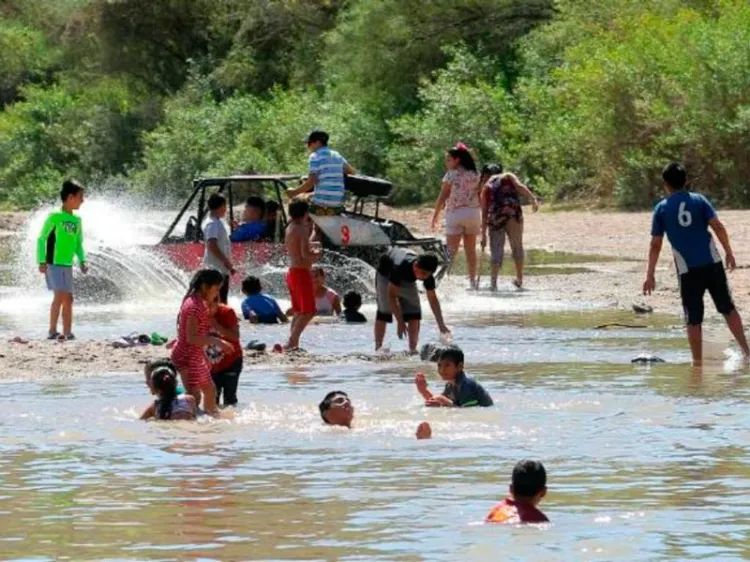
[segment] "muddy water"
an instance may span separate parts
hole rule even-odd
[[[4,560],[493,560],[740,560],[750,558],[750,437],[747,405],[750,398],[750,376],[734,358],[724,356],[724,339],[709,350],[713,360],[701,373],[691,370],[676,317],[641,317],[598,309],[589,304],[553,302],[532,288],[522,294],[506,289],[495,295],[466,293],[457,278],[441,286],[447,317],[469,360],[467,368],[490,391],[497,405],[490,409],[424,410],[412,383],[415,370],[426,370],[433,390],[440,387],[433,367],[405,357],[386,364],[358,364],[246,369],[240,380],[240,406],[234,420],[143,424],[136,418],[149,399],[134,366],[132,375],[107,375],[83,380],[3,383],[5,404],[0,419],[0,557]],[[546,528],[507,528],[480,524],[490,507],[505,494],[513,464],[524,456],[543,460],[549,475],[549,494],[542,506],[553,522]],[[80,335],[99,338],[136,329],[171,329],[179,295],[165,294],[161,299],[80,305]],[[34,333],[44,326],[43,291],[18,299],[17,288],[7,287],[0,295],[0,333]],[[317,353],[333,354],[370,349],[372,326],[316,325],[306,334],[305,345]],[[325,427],[315,405],[332,389],[345,389],[355,402],[356,416],[353,430]],[[284,328],[243,328],[243,339],[260,338],[270,342],[283,338]],[[656,353],[670,362],[648,368],[633,366],[629,360],[640,352]],[[432,423],[434,439],[417,443],[412,433],[423,418]],[[425,340],[436,338],[433,322],[425,322]],[[394,352],[404,347],[391,333],[389,343]],[[614,322],[633,326],[596,328]]]

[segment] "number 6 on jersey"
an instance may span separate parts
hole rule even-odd
[[[690,211],[686,210],[686,202],[682,202],[679,207],[678,212],[678,221],[681,227],[689,227],[692,223],[692,215]]]

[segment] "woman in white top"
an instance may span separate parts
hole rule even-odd
[[[312,273],[314,292],[316,303],[316,314],[319,316],[339,316],[342,310],[340,296],[336,292],[325,285],[325,271],[321,266],[312,267]]]
[[[477,262],[476,243],[482,229],[481,207],[479,195],[480,191],[480,177],[473,158],[467,147],[459,142],[455,147],[448,150],[445,157],[447,172],[443,178],[441,191],[436,203],[432,221],[432,228],[436,230],[440,213],[445,206],[446,211],[445,224],[446,241],[451,258],[455,256],[463,240],[470,286],[474,287],[477,270]]]

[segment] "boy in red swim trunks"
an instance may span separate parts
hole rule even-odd
[[[315,297],[311,269],[312,264],[320,259],[320,252],[312,252],[310,241],[312,231],[309,218],[309,204],[303,200],[297,200],[289,203],[288,212],[290,220],[285,239],[286,246],[290,261],[290,267],[287,277],[287,285],[290,293],[294,315],[291,325],[290,337],[285,350],[294,350],[299,348],[299,341],[302,333],[316,313]]]
[[[516,464],[513,471],[509,496],[493,508],[487,517],[485,522],[492,523],[518,524],[531,523],[545,523],[550,521],[537,507],[546,494],[546,472],[544,466],[539,461],[523,460]]]

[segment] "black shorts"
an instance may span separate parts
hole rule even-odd
[[[701,325],[704,317],[704,293],[708,291],[719,313],[726,315],[735,310],[735,306],[728,285],[726,274],[722,262],[707,266],[689,269],[687,273],[679,275],[680,292],[687,325]]]

